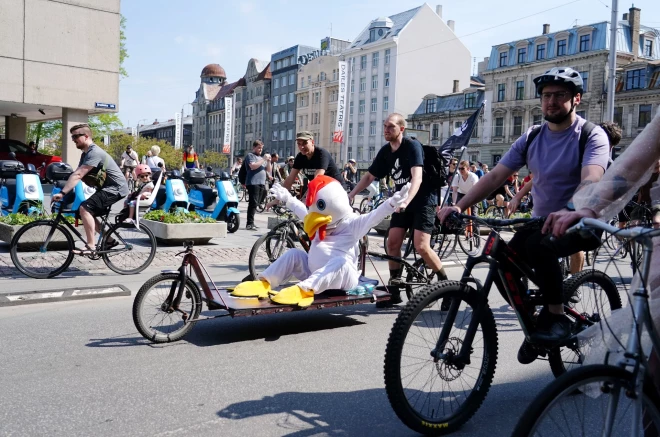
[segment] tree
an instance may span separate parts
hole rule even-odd
[[[125,34],[126,22],[126,18],[122,15],[120,19],[120,66],[119,73],[121,78],[125,78],[128,77],[128,73],[124,67],[124,63],[125,59],[129,57],[126,47],[126,38]]]
[[[207,166],[211,166],[215,168],[228,168],[228,157],[221,153],[214,151],[204,151],[199,157],[200,164],[203,167]]]
[[[121,160],[121,155],[125,150],[127,145],[131,145],[133,149],[137,152],[141,160],[144,155],[150,150],[153,145],[159,146],[161,150],[159,156],[163,159],[168,170],[177,169],[181,167],[182,159],[182,151],[174,148],[171,144],[164,140],[157,140],[152,138],[136,137],[119,132],[115,132],[110,135],[109,145],[104,147],[109,154],[115,159],[118,164]]]

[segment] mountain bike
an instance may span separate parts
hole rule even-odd
[[[660,436],[660,393],[650,380],[648,357],[642,346],[643,335],[648,334],[656,354],[660,351],[660,336],[654,326],[649,309],[649,291],[647,287],[651,266],[652,238],[660,235],[660,230],[638,227],[623,230],[594,219],[584,219],[566,232],[583,232],[593,230],[601,230],[641,246],[643,252],[640,267],[640,280],[636,289],[632,290],[630,306],[622,311],[632,311],[632,318],[626,346],[614,335],[619,348],[618,353],[612,354],[608,351],[605,364],[585,366],[567,373],[549,384],[526,409],[513,432],[513,436],[569,435],[574,436]],[[607,330],[614,332],[612,325],[603,323],[602,332],[592,336],[598,341]],[[613,356],[613,363],[608,365]]]
[[[520,256],[512,250],[497,231],[515,225],[522,225],[531,229],[541,229],[544,218],[501,220],[477,218],[473,216],[454,214],[450,218],[477,222],[492,228],[481,255],[468,257],[461,281],[441,281],[420,289],[400,312],[391,331],[386,348],[384,374],[387,395],[393,409],[402,422],[415,431],[430,435],[439,435],[453,432],[465,423],[478,409],[486,397],[494,376],[498,350],[497,328],[488,300],[493,284],[513,308],[519,320],[527,344],[548,361],[553,374],[557,376],[582,363],[582,357],[576,335],[622,306],[616,285],[606,274],[596,271],[583,271],[563,283],[564,313],[572,320],[570,338],[557,344],[548,345],[531,343],[544,300],[540,290],[528,288],[525,284],[528,280],[536,284],[538,280],[535,272]],[[478,264],[486,264],[490,267],[484,283],[472,277],[472,271]],[[450,308],[443,311],[442,304],[447,298]]]
[[[13,237],[10,244],[10,256],[17,269],[27,276],[38,279],[52,278],[64,272],[74,259],[74,234],[84,245],[87,241],[76,228],[63,214],[71,213],[71,210],[62,209],[55,205],[57,212],[54,218],[32,222],[22,227]],[[109,268],[118,274],[137,274],[149,266],[156,254],[157,244],[155,236],[145,225],[139,228],[133,223],[121,223],[110,224],[108,220],[110,208],[101,219],[101,230],[93,253],[85,256],[92,260],[102,259]],[[76,218],[75,225],[79,224]]]

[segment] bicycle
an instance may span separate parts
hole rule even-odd
[[[501,220],[491,220],[456,214],[451,219],[473,220],[492,228],[481,255],[468,257],[462,277],[459,281],[441,281],[419,290],[402,310],[396,320],[389,337],[385,355],[384,377],[387,395],[393,409],[402,422],[415,431],[425,434],[438,435],[455,431],[472,417],[486,397],[494,376],[498,350],[497,327],[488,299],[493,284],[514,309],[528,344],[542,357],[547,357],[553,375],[559,376],[574,366],[581,366],[581,355],[576,336],[582,330],[596,323],[613,310],[622,306],[616,285],[606,274],[596,271],[583,271],[563,283],[563,295],[565,314],[571,318],[571,336],[563,342],[553,345],[534,344],[530,342],[534,332],[543,298],[539,290],[529,289],[524,285],[526,279],[536,284],[538,280],[536,274],[518,254],[512,251],[497,231],[521,224],[534,229],[541,229],[544,218]],[[489,268],[486,280],[482,283],[471,276],[474,267],[484,262]],[[442,311],[442,303],[447,298],[450,304],[448,311]]]
[[[371,198],[366,197],[361,200],[359,210],[360,214],[366,214],[377,208],[393,194],[390,188],[385,192],[381,191],[376,195]]]
[[[127,178],[127,182],[129,190],[131,193],[135,191],[136,187],[136,181],[134,177],[134,171],[136,167],[130,166],[124,166],[123,169],[124,175],[128,174]]]
[[[58,211],[54,218],[32,222],[22,227],[13,237],[10,244],[10,256],[17,269],[27,276],[37,279],[51,278],[57,276],[67,269],[74,257],[74,235],[86,245],[86,240],[64,215],[75,211],[61,209],[57,204],[53,207]],[[133,223],[121,223],[109,224],[110,207],[101,219],[101,230],[93,253],[85,256],[92,260],[103,259],[104,263],[113,271],[120,274],[137,274],[150,265],[156,253],[157,245],[156,238],[146,225],[139,228]]]
[[[625,347],[614,335],[620,349],[615,364],[610,364],[610,351],[606,356],[606,364],[589,365],[569,372],[549,384],[528,407],[515,428],[512,436],[558,435],[639,436],[660,435],[660,394],[648,377],[648,360],[642,347],[642,336],[645,329],[657,354],[660,349],[660,336],[654,327],[649,308],[648,280],[651,266],[652,238],[660,235],[660,230],[638,227],[623,230],[594,219],[584,219],[566,232],[583,232],[593,230],[602,230],[640,245],[643,249],[639,285],[632,293],[633,300],[629,307],[632,311],[632,323]],[[606,323],[607,328],[612,330],[611,323]],[[603,334],[598,334],[592,337],[598,339]]]

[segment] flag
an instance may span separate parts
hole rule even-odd
[[[484,107],[486,102],[484,101],[482,104],[460,127],[456,128],[451,137],[449,137],[445,143],[437,149],[447,164],[449,162],[456,150],[461,149],[467,146],[477,122],[478,117]]]
[[[339,79],[338,102],[335,129],[333,133],[333,142],[339,143],[343,142],[346,106],[347,72],[347,63],[344,61],[338,61],[339,69]]]

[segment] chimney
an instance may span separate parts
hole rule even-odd
[[[629,25],[631,33],[633,61],[636,61],[639,53],[639,42],[640,20],[640,8],[631,7],[629,10]]]
[[[628,13],[624,13],[623,16],[623,18],[621,18],[625,21],[628,21]]]
[[[550,32],[550,24],[543,24],[543,35],[549,34]]]
[[[459,91],[459,80],[454,80],[453,83],[453,93],[458,93]]]
[[[442,17],[442,5],[436,5],[436,13],[441,19]]]
[[[452,31],[453,33],[455,30],[455,21],[453,20],[447,20],[447,25]]]

